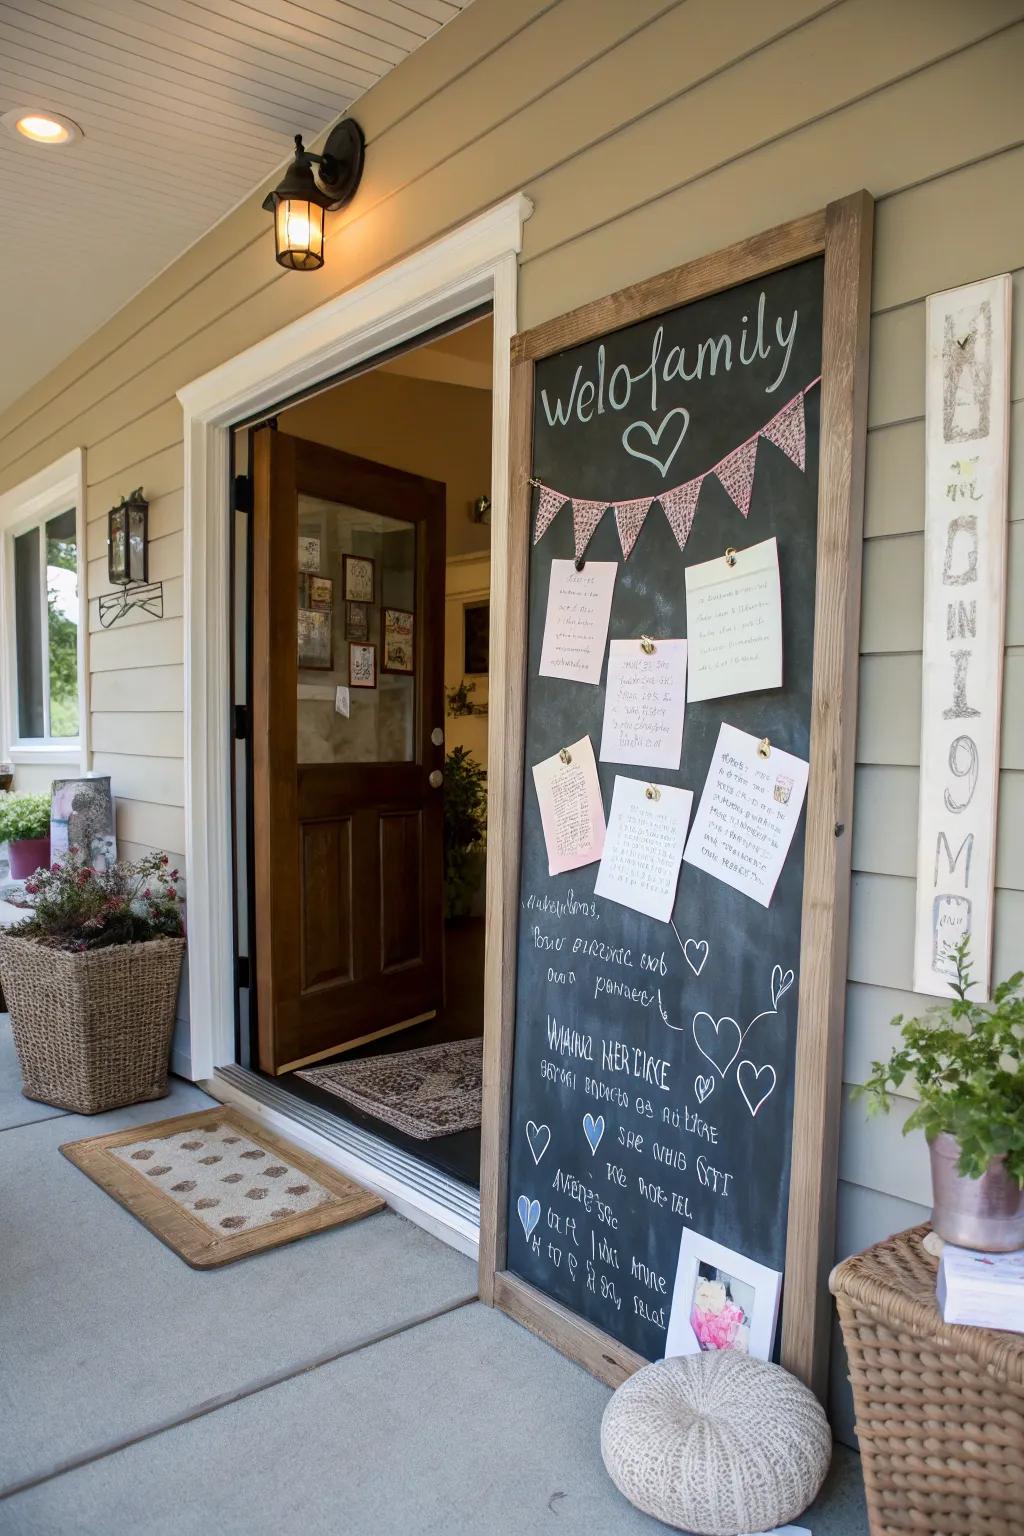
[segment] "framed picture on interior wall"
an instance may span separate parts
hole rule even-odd
[[[377,649],[375,644],[349,643],[349,687],[366,688],[377,688]]]
[[[781,1289],[781,1274],[688,1228],[683,1228],[665,1343],[666,1357],[730,1349],[766,1361],[772,1358]]]
[[[346,600],[371,604],[374,600],[374,560],[369,557],[345,554],[343,558],[343,574],[344,596]]]
[[[381,670],[386,673],[413,674],[414,670],[414,614],[410,611],[391,608],[383,608],[383,650]]]
[[[346,607],[346,637],[351,640],[360,641],[369,641],[369,622],[370,608],[368,604],[348,601]]]
[[[464,674],[469,675],[486,675],[489,670],[489,601],[464,604]]]
[[[308,577],[308,607],[313,610],[327,613],[331,612],[333,605],[333,582],[332,578],[311,574]]]
[[[298,540],[298,571],[319,573],[320,563],[321,542],[318,537],[299,535]]]
[[[298,664],[301,669],[330,670],[333,664],[331,613],[301,607],[298,611]]]
[[[90,865],[99,872],[105,871],[118,859],[110,776],[79,778],[53,781],[51,795],[50,843],[52,860],[60,862],[71,846],[79,848]]]

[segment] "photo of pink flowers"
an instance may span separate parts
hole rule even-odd
[[[728,1350],[749,1353],[751,1326],[755,1303],[755,1292],[753,1286],[704,1261],[698,1264],[690,1315],[691,1326],[702,1352]]]
[[[665,1357],[731,1350],[762,1360],[772,1359],[779,1309],[782,1277],[781,1273],[691,1228],[683,1227],[669,1314],[665,1350]]]

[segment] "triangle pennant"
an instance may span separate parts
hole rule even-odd
[[[542,484],[540,488],[533,541],[535,545],[546,531],[555,515],[565,503],[568,498]]]
[[[758,439],[757,435],[738,447],[712,471],[744,517],[748,516],[752,491]]]
[[[576,561],[582,559],[588,544],[601,519],[609,503],[604,501],[582,500],[572,499],[575,554]]]
[[[768,422],[762,430],[762,435],[782,451],[802,472],[805,468],[805,450],[806,436],[803,391]]]
[[[701,476],[662,494],[658,498],[681,551],[683,550],[693,523],[704,476]]]
[[[614,504],[615,518],[623,559],[628,559],[639,535],[652,502],[652,498],[642,498]]]

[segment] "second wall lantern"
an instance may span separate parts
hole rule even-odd
[[[364,135],[355,119],[345,118],[330,131],[322,155],[305,150],[301,135],[295,135],[295,155],[281,183],[264,201],[263,208],[274,213],[277,262],[288,269],[307,271],[318,270],[324,263],[324,214],[347,206],[355,194],[362,175],[364,160]]]

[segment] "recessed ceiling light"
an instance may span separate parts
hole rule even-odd
[[[0,121],[9,131],[34,143],[50,145],[68,145],[82,136],[82,129],[74,122],[65,116],[47,111],[19,108],[4,113]]]

